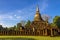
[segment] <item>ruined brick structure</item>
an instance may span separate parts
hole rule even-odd
[[[38,6],[36,9],[36,13],[34,19],[31,24],[30,26],[31,27],[27,29],[25,28],[21,30],[4,30],[0,31],[0,35],[30,35],[34,36],[32,35],[36,36],[34,35],[43,36],[50,36],[48,35],[53,36],[58,34],[58,28],[57,27],[55,28],[56,27],[51,27],[49,23],[48,22],[43,20],[39,11],[39,10]]]

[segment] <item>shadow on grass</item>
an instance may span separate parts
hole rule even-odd
[[[37,39],[29,38],[0,38],[0,40],[35,40]]]

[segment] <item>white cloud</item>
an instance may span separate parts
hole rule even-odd
[[[1,22],[0,25],[2,25],[4,27],[12,27],[14,25],[10,25],[9,23],[9,25],[5,23]]]
[[[20,10],[15,11],[18,13],[22,13],[22,11]]]
[[[7,25],[3,22],[5,21],[0,21],[0,25],[4,26],[2,27],[7,27]]]
[[[8,16],[9,19],[13,19],[13,16]]]
[[[10,15],[0,15],[0,20],[7,19],[12,19],[14,17]]]
[[[14,16],[16,17],[18,15],[15,14]]]
[[[22,17],[20,16],[15,17],[18,19],[19,19]]]

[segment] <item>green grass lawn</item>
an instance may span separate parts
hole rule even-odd
[[[56,37],[44,36],[0,36],[0,40],[60,40],[60,37]]]

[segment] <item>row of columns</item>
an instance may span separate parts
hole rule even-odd
[[[11,33],[7,31],[1,31],[0,34],[1,35],[46,35],[44,36],[48,35],[48,30],[46,29],[42,30],[35,31],[34,32],[32,31],[27,31],[29,32],[25,31],[26,32],[22,31],[14,31],[16,32],[12,31]],[[52,28],[50,31],[51,36],[52,36],[56,35],[55,30],[56,29],[53,30]],[[10,33],[11,34],[9,34],[9,33]]]
[[[6,31],[2,31],[1,30],[0,35],[42,35],[42,31],[40,32],[31,32],[33,31],[29,32],[16,32],[18,31],[14,32],[10,32]]]

